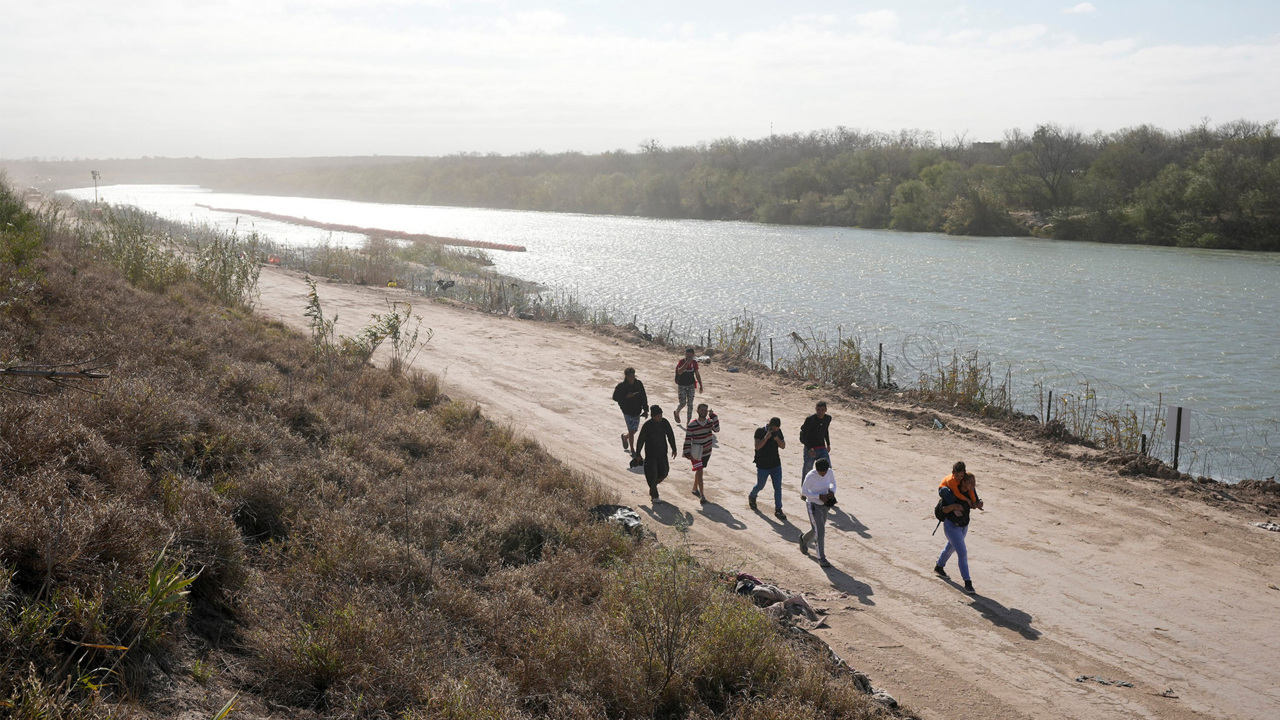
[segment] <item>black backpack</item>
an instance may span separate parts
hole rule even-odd
[[[940,497],[934,509],[935,518],[941,522],[949,517],[953,524],[963,527],[968,525],[972,507],[965,498],[957,497],[957,503],[962,506],[961,516],[950,515],[944,512],[945,501]]]

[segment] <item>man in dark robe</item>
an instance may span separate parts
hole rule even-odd
[[[659,502],[658,484],[665,480],[669,472],[669,462],[665,452],[669,446],[671,459],[677,457],[677,447],[672,426],[662,415],[661,406],[654,405],[649,409],[650,417],[640,429],[636,439],[635,450],[637,455],[643,454],[645,475],[652,501]]]

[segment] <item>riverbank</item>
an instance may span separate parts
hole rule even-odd
[[[840,337],[859,343],[863,365],[874,368],[880,343],[894,381],[907,390],[927,375],[943,393],[974,366],[990,369],[994,386],[1008,385],[1016,411],[1042,417],[1052,392],[1053,412],[1072,434],[1138,451],[1145,433],[1149,452],[1171,463],[1173,449],[1157,426],[1170,403],[1192,409],[1191,443],[1182,447],[1181,470],[1223,479],[1266,478],[1280,470],[1272,445],[1280,430],[1280,413],[1274,388],[1280,387],[1280,346],[1265,340],[1280,329],[1280,257],[1233,252],[1129,247],[1004,238],[976,240],[865,230],[821,230],[696,221],[660,221],[565,214],[401,206],[277,197],[226,196],[189,187],[103,187],[103,199],[151,207],[176,220],[198,219],[231,230],[238,216],[207,213],[192,202],[251,208],[324,221],[526,245],[528,253],[491,253],[495,272],[525,281],[518,286],[468,282],[454,272],[435,271],[433,280],[458,281],[448,296],[545,315],[547,300],[569,300],[574,312],[624,324],[634,320],[656,337],[671,335],[689,342],[749,314],[765,360],[773,337],[778,359],[786,365],[804,348],[796,339],[833,349]],[[384,284],[392,278],[359,266],[384,254],[373,245],[348,262],[357,270],[342,276],[357,283]],[[274,224],[269,229],[283,245],[324,243],[308,229]],[[342,269],[303,254],[301,267],[325,277]],[[530,283],[554,290],[524,293]],[[422,277],[395,277],[402,286]]]
[[[754,478],[749,448],[752,429],[777,414],[791,437],[819,393],[712,364],[704,370],[708,401],[719,412],[724,430],[706,481],[711,504],[702,507],[687,491],[691,476],[680,462],[662,490],[671,504],[649,505],[642,479],[627,471],[617,436],[622,423],[608,397],[624,366],[636,366],[656,403],[675,406],[667,381],[674,354],[555,324],[531,323],[418,298],[415,306],[436,334],[418,363],[441,376],[448,393],[472,398],[490,415],[533,437],[557,457],[616,491],[670,542],[685,543],[707,563],[771,576],[827,604],[831,614],[822,638],[927,717],[1260,717],[1275,710],[1280,673],[1272,642],[1279,634],[1280,536],[1249,525],[1272,516],[1237,503],[1206,504],[1161,481],[1119,475],[1115,468],[1076,460],[1079,450],[1053,450],[994,429],[938,430],[888,410],[849,400],[834,406],[833,441],[842,510],[828,535],[834,568],[825,571],[799,553],[794,542],[804,522],[794,490],[800,463],[793,446],[784,451],[787,522],[747,510],[745,496]],[[979,597],[971,599],[931,575],[941,539],[930,535],[935,486],[954,460],[963,458],[977,475],[988,509],[974,520],[970,558]],[[306,286],[297,274],[269,268],[262,275],[260,313],[303,328]],[[343,318],[342,332],[355,333],[359,320],[405,294],[393,290],[321,284],[323,301]],[[1135,688],[1075,681],[1082,674],[1129,681]]]
[[[389,340],[406,364],[385,370],[364,362],[374,334],[317,343],[245,307],[260,272],[251,243],[222,235],[173,253],[169,236],[114,216],[65,223],[56,212],[36,217],[0,185],[0,597],[0,713],[28,719],[195,718],[681,717],[914,718],[870,696],[870,684],[815,643],[800,640],[684,552],[592,518],[590,508],[617,497],[463,401],[450,401],[436,378],[406,365],[427,334],[407,331]],[[402,305],[378,311],[383,329],[410,317]]]

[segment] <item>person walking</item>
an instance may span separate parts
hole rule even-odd
[[[815,406],[815,412],[805,419],[800,429],[799,438],[803,448],[802,453],[803,458],[802,479],[806,478],[818,459],[825,458],[830,462],[830,445],[829,428],[832,418],[827,412],[827,401],[818,401]]]
[[[669,445],[671,459],[676,458],[676,443],[671,423],[662,417],[662,408],[655,404],[648,409],[650,417],[639,430],[635,448],[636,455],[643,453],[644,471],[652,502],[659,502],[658,485],[669,475],[669,465],[666,452]]]
[[[696,360],[693,348],[687,348],[684,356],[677,364],[675,374],[675,382],[678,393],[678,405],[674,413],[673,419],[678,426],[680,410],[687,406],[687,418],[686,423],[691,422],[694,410],[696,392],[701,392],[703,387],[698,364]]]
[[[649,412],[646,392],[643,384],[636,376],[634,368],[629,367],[624,370],[624,380],[616,385],[612,398],[619,406],[624,417],[626,432],[622,433],[621,439],[624,448],[634,456],[636,452],[634,438],[640,424],[641,417],[648,417]]]
[[[693,489],[693,494],[700,498],[701,505],[707,503],[703,483],[703,473],[712,453],[714,438],[714,434],[720,431],[719,419],[705,402],[697,406],[698,418],[687,423],[683,447],[683,455],[691,460],[695,475]]]
[[[940,510],[944,516],[942,523],[947,542],[935,565],[934,571],[940,578],[949,579],[945,567],[953,552],[957,558],[966,593],[975,594],[969,570],[966,541],[971,509],[984,509],[983,501],[976,494],[976,477],[967,471],[964,461],[958,461],[953,466],[952,473],[943,479],[939,486]]]
[[[775,504],[775,517],[781,520],[786,520],[786,516],[782,509],[782,469],[779,451],[786,448],[785,439],[781,430],[781,419],[773,416],[765,427],[757,428],[754,435],[755,441],[754,462],[757,468],[757,482],[749,496],[749,508],[757,512],[757,496],[768,480],[772,479]]]
[[[801,492],[806,504],[806,509],[811,526],[810,530],[802,534],[799,542],[801,552],[807,555],[809,551],[809,543],[816,540],[817,558],[820,566],[826,568],[831,566],[825,555],[825,526],[829,508],[836,504],[836,482],[828,458],[819,458],[814,463],[814,467],[806,476],[802,484]]]

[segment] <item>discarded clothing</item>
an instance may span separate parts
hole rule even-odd
[[[783,606],[793,615],[802,615],[812,622],[817,622],[820,618],[816,612],[803,596],[799,595],[795,595],[787,599],[783,602]]]
[[[615,505],[600,505],[592,508],[588,511],[591,516],[599,521],[606,522],[615,522],[630,531],[638,530],[642,525],[642,520],[638,513],[630,507]]]
[[[782,602],[787,599],[787,594],[776,586],[764,584],[759,584],[752,591],[752,598],[756,605],[760,607],[767,607],[777,603]]]

